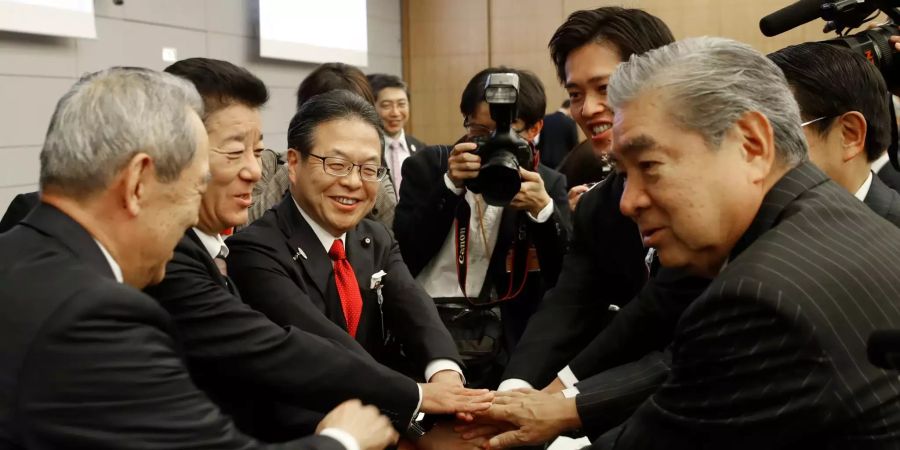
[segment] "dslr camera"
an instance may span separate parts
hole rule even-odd
[[[488,103],[491,117],[496,122],[496,129],[490,136],[473,139],[478,146],[474,153],[481,157],[481,167],[477,177],[466,181],[465,185],[468,190],[482,195],[486,203],[493,206],[507,206],[521,189],[520,166],[530,170],[534,167],[534,157],[531,144],[512,130],[511,123],[517,119],[517,103],[519,92],[519,76],[514,73],[495,73],[489,75],[486,82],[484,100]]]

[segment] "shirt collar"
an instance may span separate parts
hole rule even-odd
[[[866,180],[856,192],[854,195],[861,201],[865,201],[866,196],[867,196],[871,186],[873,179],[873,173],[874,172],[870,171]]]
[[[385,134],[385,144],[389,149],[391,142],[398,142],[401,146],[406,147],[405,131],[402,128],[400,132],[396,138],[389,136]]]
[[[120,283],[124,282],[123,274],[121,268],[112,256],[99,240],[93,239],[99,248],[106,259],[116,279]]]
[[[224,258],[228,256],[229,250],[221,234],[210,235],[202,231],[199,228],[195,227],[193,229],[208,254],[214,259],[220,256]]]
[[[871,166],[871,170],[877,174],[889,161],[889,156],[887,152],[885,152],[878,158],[872,162]]]
[[[329,252],[333,244],[334,240],[338,239],[342,241],[342,244],[346,244],[345,239],[346,233],[341,234],[338,238],[334,236],[323,228],[307,214],[292,196],[292,199],[297,209],[306,222],[307,222],[323,246],[326,253]]]

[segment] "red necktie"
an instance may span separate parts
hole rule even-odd
[[[334,271],[336,284],[342,307],[346,321],[349,334],[355,338],[356,333],[361,314],[362,306],[362,300],[357,280],[355,274],[351,265],[347,259],[342,241],[338,239],[334,241],[329,253],[330,258],[334,261]]]

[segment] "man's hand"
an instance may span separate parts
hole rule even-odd
[[[318,426],[316,432],[329,428],[335,428],[346,432],[353,436],[359,444],[360,450],[381,450],[388,446],[396,443],[399,436],[387,418],[381,414],[377,408],[369,405],[365,406],[357,399],[346,401],[335,408],[325,416]]]
[[[550,394],[555,394],[563,391],[566,387],[559,377],[557,377],[541,391]]]
[[[538,173],[519,168],[521,179],[521,187],[519,191],[510,203],[510,207],[517,209],[528,211],[532,216],[536,217],[552,200],[546,191],[541,177]]]
[[[448,161],[448,170],[447,174],[449,178],[457,188],[462,188],[466,180],[476,178],[478,175],[481,165],[481,157],[472,153],[478,146],[473,143],[461,143],[454,146],[450,154]]]
[[[578,202],[583,194],[590,189],[589,185],[583,184],[572,187],[568,192],[568,202],[570,210],[574,212]]]
[[[463,439],[458,433],[454,431],[453,422],[446,421],[438,423],[422,437],[416,440],[414,444],[416,449],[421,450],[480,450],[487,442],[487,438],[483,437],[471,439]]]
[[[581,426],[574,398],[566,399],[560,394],[549,394],[531,389],[521,389],[516,391],[496,393],[494,403],[489,410],[478,415],[497,422],[508,422],[517,428],[504,432],[490,439],[488,449],[498,449],[537,444],[546,442],[564,432]]]
[[[433,383],[443,383],[461,387],[465,387],[461,376],[458,372],[451,370],[443,370],[434,374],[429,381]]]
[[[485,389],[474,390],[450,383],[433,382],[419,384],[422,390],[422,402],[420,411],[429,414],[451,414],[455,413],[462,414],[485,411],[489,408],[495,394]]]

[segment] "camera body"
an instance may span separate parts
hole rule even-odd
[[[465,185],[468,190],[482,195],[486,203],[493,206],[507,206],[521,188],[520,166],[531,170],[534,165],[534,156],[531,144],[512,130],[512,123],[517,117],[517,103],[519,91],[519,76],[514,73],[495,73],[489,75],[486,82],[484,100],[488,103],[491,117],[496,122],[496,130],[488,137],[473,139],[478,146],[474,153],[481,157],[481,167],[477,177],[466,181]]]
[[[890,23],[849,36],[844,36],[825,41],[830,44],[844,46],[857,53],[862,55],[878,68],[889,87],[894,89],[900,82],[900,58],[896,57],[895,53],[889,41],[891,36],[900,35],[900,31],[894,23]]]

